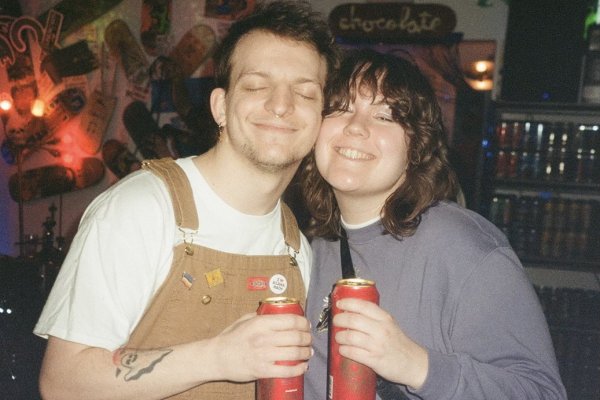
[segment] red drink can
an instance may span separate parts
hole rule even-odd
[[[304,396],[304,375],[300,375],[292,378],[272,378],[258,379],[256,385],[256,400],[303,400]],[[297,299],[286,297],[270,297],[261,301],[257,310],[257,315],[276,314],[294,314],[303,316],[304,314],[302,307]],[[277,364],[284,365],[295,365],[299,361],[278,361]]]
[[[376,374],[371,368],[342,356],[339,353],[339,346],[335,340],[335,334],[342,329],[334,327],[330,321],[329,328],[328,377],[327,392],[329,400],[374,400],[376,396]],[[358,298],[379,304],[379,294],[373,281],[357,278],[339,280],[332,291],[330,299],[331,311],[330,319],[340,312],[336,305],[337,301],[344,298]]]

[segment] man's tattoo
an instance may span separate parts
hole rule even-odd
[[[151,373],[156,365],[164,359],[169,354],[174,350],[170,349],[147,350],[119,349],[113,353],[113,363],[117,366],[116,373],[116,377],[119,377],[122,371],[126,371],[124,375],[124,380],[127,381],[137,380],[143,375]]]

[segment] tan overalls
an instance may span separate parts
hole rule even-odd
[[[298,252],[300,244],[300,233],[295,219],[289,208],[282,203],[282,230],[291,255],[250,256],[226,253],[186,242],[174,247],[174,257],[170,272],[137,326],[134,330],[126,347],[136,349],[151,349],[162,348],[215,336],[245,313],[256,311],[260,300],[274,296],[285,296],[298,298],[304,306],[305,298],[305,289],[301,275],[293,257]],[[172,159],[145,161],[143,167],[161,178],[168,187],[172,200],[177,227],[193,230],[198,229],[198,216],[189,182],[184,172]],[[170,398],[204,400],[237,399],[254,400],[255,383],[244,383],[213,382],[201,385]],[[287,288],[282,294],[274,294],[269,288],[269,279],[278,274],[287,279]]]

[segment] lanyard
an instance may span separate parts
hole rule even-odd
[[[342,227],[340,242],[340,249],[341,261],[342,275],[343,279],[355,278],[355,272],[349,248],[346,231]]]

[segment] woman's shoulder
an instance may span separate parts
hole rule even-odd
[[[337,241],[332,241],[332,240],[317,236],[312,236],[314,237],[309,237],[309,242],[313,253],[327,251],[327,249],[333,248],[333,247]],[[339,244],[336,245],[339,246]]]
[[[466,209],[452,202],[441,202],[425,212],[415,235],[415,243],[414,250],[425,258],[430,268],[435,269],[437,275],[461,282],[476,273],[486,273],[490,270],[501,271],[515,271],[521,269],[521,265],[506,236],[494,225],[475,211]]]
[[[510,247],[509,243],[505,235],[493,224],[481,215],[474,211],[465,208],[455,203],[443,201],[438,203],[434,206],[429,208],[422,216],[421,224],[417,230],[417,234],[425,236],[431,241],[464,246],[478,248],[485,251],[500,247]]]

